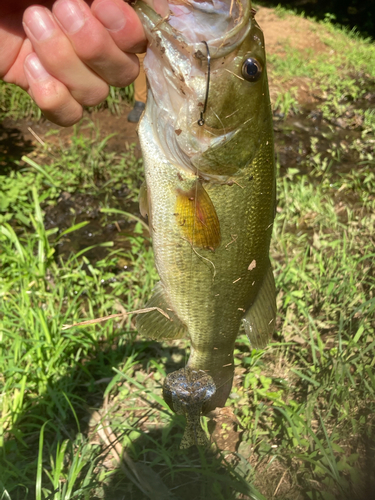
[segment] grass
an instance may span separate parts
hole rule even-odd
[[[375,299],[374,246],[375,236],[374,113],[363,106],[363,95],[369,88],[354,88],[365,74],[373,75],[369,44],[326,25],[316,25],[322,39],[337,39],[337,55],[323,65],[321,59],[307,62],[312,85],[323,98],[317,103],[324,120],[321,128],[300,136],[287,159],[282,162],[283,144],[276,135],[279,162],[278,205],[271,250],[278,294],[278,319],[275,339],[265,351],[252,350],[245,335],[239,335],[235,353],[236,381],[228,403],[227,419],[202,422],[221,444],[223,451],[179,450],[184,422],[170,411],[161,397],[161,385],[166,373],[185,364],[189,348],[187,341],[160,344],[137,337],[131,317],[65,329],[63,325],[142,307],[157,278],[147,230],[132,214],[142,178],[141,165],[132,146],[119,155],[111,150],[110,137],[103,137],[87,120],[73,130],[69,142],[58,141],[52,132],[45,142],[19,160],[8,154],[1,156],[0,233],[0,500],[35,500],[146,498],[175,500],[188,498],[318,500],[369,499],[374,487],[375,334]],[[280,135],[281,140],[290,133],[289,110],[298,115],[297,96],[291,86],[280,99],[278,112],[284,114]],[[288,48],[286,58],[296,58],[295,66],[270,60],[274,70],[292,82],[303,54]],[[347,76],[346,56],[349,52],[357,70],[352,83],[338,82],[327,73]],[[67,211],[60,225],[49,223],[57,210]],[[89,245],[84,244],[94,218],[98,225]],[[342,128],[333,124],[342,118]]]
[[[15,85],[5,83],[0,80],[0,119],[2,120],[6,117],[16,120],[24,118],[32,118],[39,120],[42,116],[40,109],[36,106],[27,93]],[[133,99],[134,93],[133,84],[125,88],[110,87],[107,99],[101,104],[93,108],[97,110],[107,108],[113,113],[120,113],[121,104],[131,102]]]
[[[344,116],[350,102],[357,100],[365,94],[370,82],[373,82],[375,75],[375,47],[371,39],[362,39],[356,31],[337,27],[327,21],[315,22],[311,21],[310,30],[326,48],[326,50],[317,50],[313,48],[300,49],[293,46],[289,42],[284,42],[278,51],[268,56],[270,71],[274,79],[279,82],[281,96],[287,95],[289,91],[282,91],[286,86],[295,85],[295,78],[304,78],[321,103],[317,106],[322,112],[325,119],[330,120]],[[279,6],[274,12],[282,19],[289,18],[297,27],[298,21],[298,16],[294,16],[291,12]],[[291,100],[286,97],[278,97],[278,105],[283,101]],[[354,105],[353,112],[361,112]]]

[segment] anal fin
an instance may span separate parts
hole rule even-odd
[[[138,331],[140,334],[152,339],[179,339],[187,336],[187,329],[184,323],[182,323],[170,305],[166,296],[165,290],[161,282],[158,282],[155,287],[151,298],[146,305],[145,308],[149,308],[156,307],[164,311],[169,316],[170,320],[162,314],[156,309],[149,312],[137,315],[136,324]]]
[[[276,310],[276,292],[274,278],[271,266],[270,264],[260,289],[254,302],[245,314],[242,320],[245,331],[251,343],[254,348],[262,348],[266,346],[273,333],[275,328]]]

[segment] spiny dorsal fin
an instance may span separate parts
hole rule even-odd
[[[274,278],[271,266],[269,267],[255,301],[245,314],[242,320],[245,331],[251,343],[254,348],[261,348],[265,347],[272,335],[275,327],[276,309],[276,294]]]
[[[215,208],[208,194],[203,187],[200,181],[196,180],[189,191],[177,190],[177,198],[175,210],[177,221],[185,238],[195,247],[214,250],[220,245],[221,240],[220,225]]]
[[[151,298],[146,305],[145,308],[157,307],[165,312],[169,317],[169,319],[162,315],[159,311],[155,310],[137,316],[136,323],[137,329],[140,334],[152,339],[175,339],[187,337],[187,328],[181,321],[170,306],[163,286],[161,282],[158,282],[155,287]]]

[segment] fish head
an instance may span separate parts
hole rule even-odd
[[[263,34],[255,20],[249,0],[174,0],[169,3],[170,13],[163,19],[146,4],[140,1],[135,6],[146,32],[149,44],[144,64],[150,88],[146,112],[165,155],[171,162],[203,176],[224,179],[249,164],[256,154],[265,136],[265,131],[270,129],[271,114],[266,71],[266,63]]]

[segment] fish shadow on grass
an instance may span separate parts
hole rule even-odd
[[[117,425],[110,417],[107,422],[114,432],[110,439],[117,439],[118,443],[122,443],[117,449],[122,456],[121,465],[113,461],[112,447],[108,445],[102,456],[102,467],[112,471],[109,477],[98,489],[96,499],[115,500],[127,499],[144,500],[183,500],[187,499],[228,500],[238,498],[238,494],[243,493],[245,499],[250,487],[244,478],[250,469],[249,463],[239,474],[239,467],[234,467],[214,445],[208,449],[193,447],[183,451],[179,448],[185,425],[185,419],[168,411],[150,396],[145,383],[145,391],[138,392],[137,400],[125,401],[116,408],[117,415],[122,415],[123,421],[117,416]],[[145,341],[135,343],[134,348],[139,353],[140,371],[146,373],[148,365],[163,357],[163,368],[168,372],[174,371],[185,365],[186,353],[179,346]],[[138,407],[145,403],[144,413],[137,410],[136,414],[139,419],[139,426],[132,415],[132,424],[127,420],[129,413],[121,411],[128,406]],[[143,425],[148,415],[151,426]],[[102,402],[97,401],[96,407],[103,406]],[[123,443],[127,443],[126,449],[122,450]],[[85,433],[90,435],[90,430],[86,429]],[[133,436],[138,430],[137,437]]]
[[[136,440],[132,444],[133,455],[139,454],[141,460],[134,464],[140,480],[141,488],[134,485],[127,476],[124,470],[118,469],[111,477],[109,482],[105,484],[103,491],[105,500],[120,500],[124,499],[145,500],[151,499],[156,500],[234,500],[242,493],[241,498],[248,498],[249,486],[244,477],[242,477],[230,463],[226,461],[224,455],[217,451],[194,447],[186,450],[180,450],[179,445],[182,435],[181,429],[185,423],[175,416],[168,427],[161,430],[152,431]]]
[[[5,429],[5,439],[0,449],[0,498],[4,491],[9,493],[11,500],[32,500],[36,498],[35,489],[38,455],[43,458],[42,462],[43,470],[53,475],[56,469],[58,450],[67,443],[60,474],[68,475],[72,469],[75,454],[85,456],[91,462],[93,457],[87,450],[99,443],[103,448],[103,442],[94,439],[91,415],[103,408],[105,400],[105,392],[117,368],[121,371],[128,358],[133,357],[140,369],[145,369],[153,359],[160,357],[161,348],[156,342],[144,341],[124,341],[130,332],[117,333],[107,340],[104,346],[96,342],[89,354],[89,358],[74,360],[69,369],[64,375],[47,382],[46,389],[28,401],[30,395],[25,392],[23,399],[25,411],[18,414],[13,427]],[[42,485],[46,493],[52,489],[51,481],[43,471],[42,478]],[[87,488],[94,491],[100,482],[91,472]],[[78,475],[81,479],[87,476],[91,463],[86,463]],[[45,493],[46,500],[57,498],[54,493],[49,495]],[[30,377],[39,378],[36,369]],[[122,431],[114,428],[116,435]],[[164,354],[169,360],[169,352]],[[109,455],[110,449],[103,456]],[[78,480],[73,489],[78,487]],[[118,339],[122,340],[121,346]]]

